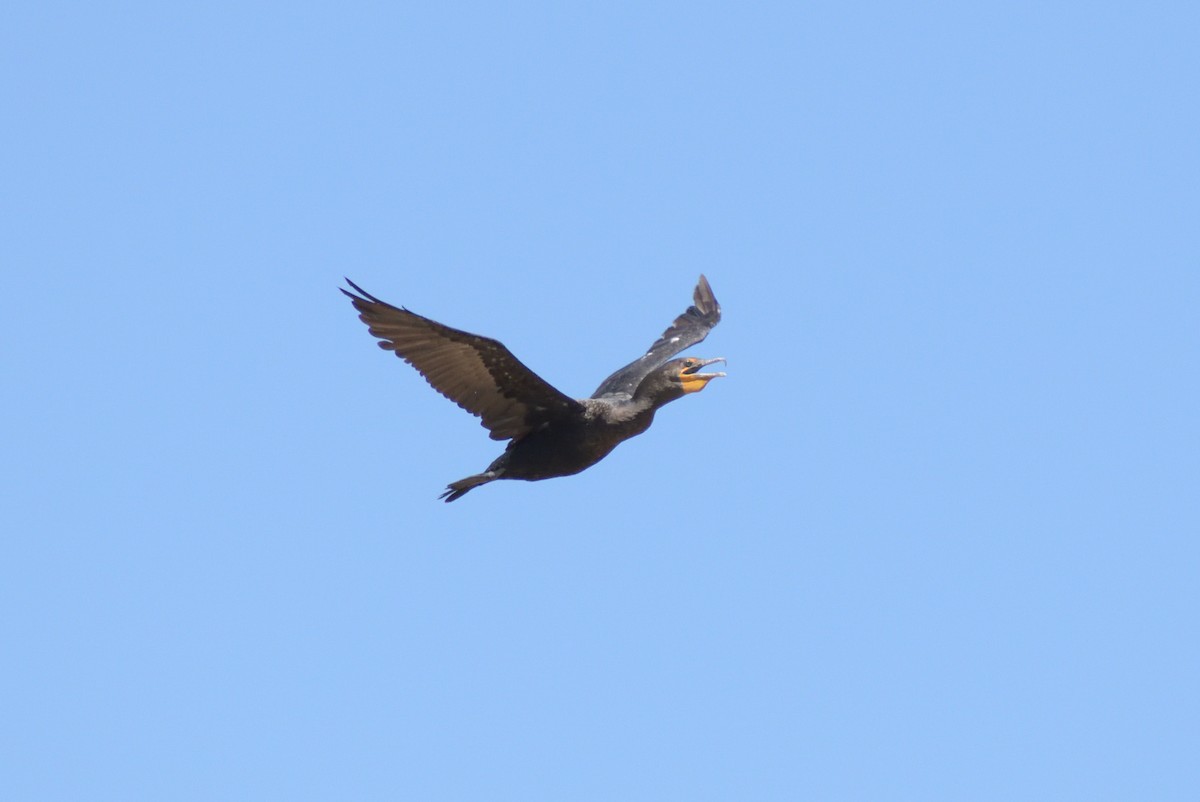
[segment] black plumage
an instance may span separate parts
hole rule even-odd
[[[441,497],[452,502],[476,486],[499,479],[538,480],[577,473],[603,459],[617,444],[648,429],[657,409],[683,395],[703,389],[710,380],[725,373],[702,373],[699,369],[724,359],[670,359],[683,350],[702,341],[721,318],[720,308],[705,277],[701,276],[694,292],[694,302],[642,356],[609,376],[588,399],[573,399],[558,391],[519,361],[504,345],[493,339],[460,331],[377,299],[347,279],[354,292],[343,289],[382,348],[390,350],[417,369],[437,391],[480,419],[494,440],[510,440],[505,451],[485,471],[450,484]]]

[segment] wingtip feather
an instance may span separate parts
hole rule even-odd
[[[720,315],[720,306],[705,275],[701,274],[695,289],[693,299],[695,308],[703,314],[707,315],[715,313]]]
[[[376,303],[384,303],[363,289],[347,277],[343,278],[359,296],[356,296],[343,288],[339,288],[343,293],[352,298],[357,298],[359,301],[364,299]]]

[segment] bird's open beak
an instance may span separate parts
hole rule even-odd
[[[717,363],[725,363],[726,359],[722,357],[711,359],[701,360],[694,366],[683,371],[684,375],[694,379],[707,381],[714,378],[727,376],[724,371],[719,372],[703,373],[697,372],[702,368],[709,365]]]

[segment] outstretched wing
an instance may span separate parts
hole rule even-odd
[[[417,369],[433,388],[465,410],[481,418],[492,439],[501,440],[520,437],[546,420],[582,410],[582,405],[554,388],[524,365],[500,342],[452,328],[377,299],[347,279],[356,294],[343,290],[383,349],[390,350]]]
[[[594,392],[593,398],[623,394],[632,395],[643,378],[652,371],[683,350],[705,339],[710,330],[720,321],[721,315],[720,307],[705,276],[701,275],[694,291],[694,304],[681,314],[643,356],[609,376]]]

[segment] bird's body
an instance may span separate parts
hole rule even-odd
[[[583,399],[584,413],[550,422],[520,439],[511,441],[505,452],[488,469],[492,471],[503,469],[506,478],[536,480],[575,474],[593,465],[608,454],[620,443],[645,431],[652,422],[655,410],[647,404],[601,399]]]
[[[451,502],[475,487],[499,479],[538,480],[576,474],[607,456],[618,444],[647,430],[658,408],[688,393],[700,390],[721,373],[700,373],[700,368],[723,359],[668,359],[703,338],[720,319],[720,309],[703,275],[694,293],[695,304],[677,318],[645,355],[608,377],[589,399],[573,399],[563,395],[523,365],[500,342],[454,329],[378,300],[350,282],[357,295],[343,289],[383,348],[393,351],[420,371],[435,389],[481,419],[493,439],[510,439],[507,449],[485,471],[450,484],[442,497]]]

